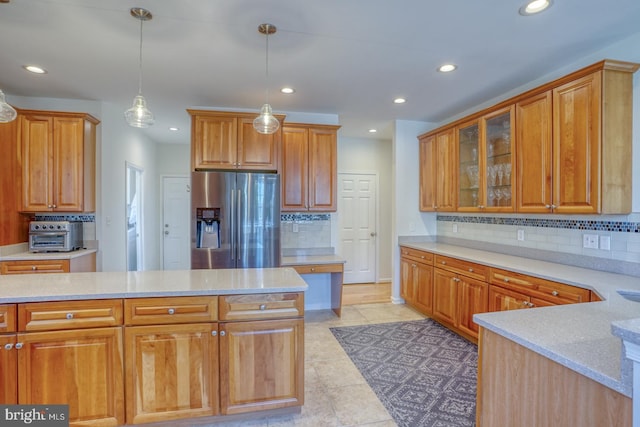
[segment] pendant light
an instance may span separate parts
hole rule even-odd
[[[133,101],[133,106],[124,113],[125,118],[128,124],[133,127],[146,128],[153,124],[155,120],[152,112],[147,108],[146,101],[142,93],[142,47],[143,43],[142,38],[142,34],[143,22],[152,19],[152,15],[148,10],[141,8],[131,8],[130,12],[132,16],[140,21],[140,36],[139,59],[139,90]]]
[[[266,23],[258,26],[258,31],[266,36],[266,81],[267,85],[266,92],[266,103],[261,107],[260,114],[253,122],[253,126],[256,131],[262,134],[274,134],[278,129],[280,124],[277,118],[272,115],[272,108],[269,103],[269,84],[268,63],[269,41],[269,35],[276,32],[277,28],[273,25]]]
[[[0,123],[7,123],[12,121],[16,119],[17,113],[15,109],[10,105],[6,102],[4,93],[0,89]]]

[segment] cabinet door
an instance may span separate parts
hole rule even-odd
[[[458,329],[478,339],[479,327],[473,320],[473,315],[477,313],[483,313],[488,311],[488,285],[484,282],[468,278],[461,277],[458,288],[458,304],[459,310]]]
[[[457,203],[459,211],[475,211],[481,208],[484,202],[483,195],[481,191],[484,187],[484,178],[482,156],[480,140],[481,133],[479,121],[475,120],[461,125],[457,129],[457,136],[458,186],[457,187],[458,199]]]
[[[414,294],[413,277],[415,262],[401,257],[400,263],[401,269],[401,274],[400,281],[401,279],[400,295],[407,303],[411,305],[415,299]]]
[[[70,260],[40,260],[38,261],[4,261],[0,262],[0,274],[4,275],[13,274],[23,274],[46,273],[65,273],[70,272]]]
[[[485,201],[485,211],[498,212],[514,212],[515,185],[511,185],[516,181],[512,170],[515,160],[513,129],[515,106],[510,106],[485,115],[481,120],[482,142],[483,154],[480,183],[484,182],[482,193]]]
[[[18,351],[18,368],[19,376],[18,399],[20,404],[69,404],[69,420],[71,426],[87,425],[88,420],[95,421],[95,424],[116,426],[124,424],[124,409],[122,327],[17,334],[18,342],[23,344],[23,348]]]
[[[53,122],[53,170],[54,210],[66,212],[83,212],[84,188],[84,120],[80,118],[72,118],[54,117]]]
[[[264,321],[220,323],[220,376],[221,414],[233,414],[302,405],[304,400],[304,319],[285,319]]]
[[[419,207],[420,211],[433,211],[436,209],[437,175],[437,143],[435,134],[422,138],[419,142],[420,152],[419,156],[420,162],[419,168],[420,180],[420,186],[419,190],[420,198],[420,203]]]
[[[237,118],[228,116],[193,116],[192,121],[192,169],[236,169],[237,163]]]
[[[239,166],[243,169],[252,169],[266,171],[277,171],[278,167],[279,149],[282,136],[282,127],[276,133],[267,135],[258,133],[253,127],[253,118],[240,118],[239,123],[237,149],[238,160]]]
[[[281,196],[282,211],[307,211],[307,204],[308,179],[307,172],[308,148],[308,131],[306,128],[290,127],[284,126],[283,131],[282,141]]]
[[[518,212],[530,212],[545,213],[550,212],[552,201],[552,93],[548,91],[522,101],[516,104],[516,128],[517,132],[516,141],[516,200]]]
[[[413,272],[413,277],[415,301],[414,303],[415,307],[423,313],[429,315],[431,315],[433,311],[433,268],[432,266],[420,263],[416,263]]]
[[[590,75],[561,86],[553,90],[553,182],[554,180],[553,197],[554,213],[598,213],[600,209],[600,159],[601,71]]]
[[[437,268],[434,270],[433,283],[433,317],[455,327],[457,316],[457,284],[458,280],[454,274],[442,269]]]
[[[22,123],[21,129],[23,188],[22,207],[24,211],[35,212],[50,211],[53,207],[54,196],[53,191],[53,118],[45,116],[30,115],[21,117]]]
[[[438,165],[436,169],[437,170],[436,189],[436,202],[437,210],[442,211],[456,211],[456,196],[457,180],[456,176],[455,135],[455,130],[452,128],[437,134],[437,148],[436,152]]]
[[[218,348],[217,325],[209,323],[201,324],[163,325],[129,327],[125,329],[126,369],[127,423],[140,423],[155,422],[180,418],[216,415],[218,411]]]
[[[310,128],[309,131],[309,162],[308,166],[309,194],[308,192],[309,211],[336,211],[337,185],[337,134],[335,129]]]
[[[0,404],[18,404],[17,395],[18,391],[17,356],[17,349],[15,349],[16,335],[0,335],[0,377],[3,381],[0,385]]]
[[[502,311],[529,308],[530,299],[527,295],[510,290],[491,285],[489,287],[489,302],[488,311]]]

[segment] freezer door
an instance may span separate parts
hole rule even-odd
[[[237,247],[238,260],[236,266],[240,268],[257,268],[280,267],[280,184],[279,175],[275,174],[249,173],[239,173],[237,177],[237,217],[238,230]]]
[[[200,171],[192,173],[191,210],[191,257],[192,269],[232,268],[236,267],[236,257],[233,249],[235,245],[233,238],[232,228],[234,220],[233,209],[236,200],[231,196],[236,195],[235,186],[235,172],[210,172]],[[202,222],[197,218],[198,209],[202,210],[207,208],[219,210],[219,214],[217,226],[219,234],[219,248],[206,248],[202,238],[199,238],[198,228],[203,226]]]

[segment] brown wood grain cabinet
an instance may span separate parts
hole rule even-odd
[[[59,273],[80,272],[96,272],[96,253],[91,253],[85,255],[68,259],[54,260],[28,260],[0,261],[0,274],[4,275],[13,274]]]
[[[89,114],[20,110],[20,133],[22,172],[22,210],[28,212],[48,212],[52,211],[71,212],[95,212],[95,170],[96,126],[100,122]]]
[[[283,135],[281,169],[281,199],[282,211],[303,212],[307,211],[324,212],[335,212],[337,208],[337,132],[340,126],[328,125],[316,125],[287,123],[283,129]]]
[[[401,248],[401,290],[400,294],[406,303],[414,307],[424,314],[431,315],[433,308],[433,277],[432,254],[408,248]]]
[[[419,138],[420,184],[420,200],[419,207],[421,211],[455,211],[457,204],[456,198],[457,178],[457,168],[455,162],[455,129],[451,128],[440,131],[436,134],[427,135]]]
[[[187,110],[191,116],[192,121],[191,130],[191,162],[192,170],[244,170],[279,171],[280,146],[282,137],[282,124],[285,115],[275,115],[281,123],[280,128],[273,134],[267,135],[258,133],[253,127],[253,121],[259,113],[246,113],[202,110]]]

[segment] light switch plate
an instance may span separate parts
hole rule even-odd
[[[454,223],[452,227],[452,229],[453,233],[457,233],[458,231],[458,225]]]
[[[525,239],[524,234],[524,230],[522,229],[518,229],[517,232],[517,240],[520,241],[524,241]]]
[[[600,236],[600,249],[603,250],[607,250],[607,251],[611,250],[611,237],[609,236]]]

